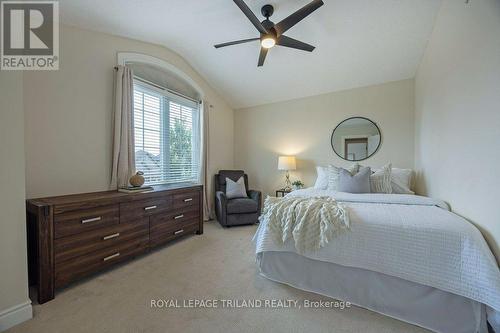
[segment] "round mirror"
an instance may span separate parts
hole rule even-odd
[[[374,154],[378,149],[381,143],[381,134],[377,125],[372,121],[366,118],[360,117],[352,117],[341,122],[334,130],[331,137],[331,144],[334,151],[340,158],[350,161],[360,161],[368,158]]]

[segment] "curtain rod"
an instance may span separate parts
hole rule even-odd
[[[162,90],[164,90],[168,92],[178,96],[189,100],[199,104],[203,104],[201,100],[197,100],[183,94],[170,89],[162,86],[150,81],[134,75],[134,79],[135,79],[144,83],[146,83]],[[118,70],[118,66],[115,66],[113,69]]]

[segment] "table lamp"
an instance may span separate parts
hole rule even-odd
[[[278,170],[281,170],[286,171],[285,180],[285,187],[284,189],[288,191],[291,190],[291,184],[290,179],[289,170],[296,170],[296,161],[295,156],[279,156],[278,163]]]

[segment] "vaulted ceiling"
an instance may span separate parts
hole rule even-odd
[[[259,41],[218,49],[213,48],[213,44],[240,39],[258,37],[258,32],[234,3],[230,0],[60,0],[62,22],[71,25],[137,39],[163,45],[183,56],[234,108],[239,108],[314,95],[414,77],[433,27],[434,21],[441,4],[441,0],[324,0],[325,5],[288,31],[288,36],[316,46],[312,53],[281,47],[271,48],[263,67],[257,67]],[[308,0],[246,0],[248,5],[260,19],[264,19],[259,12],[264,4],[270,3],[276,8],[271,20],[278,22],[310,1]]]

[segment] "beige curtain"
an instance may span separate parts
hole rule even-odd
[[[201,164],[200,171],[200,177],[199,175],[200,182],[203,186],[203,210],[204,220],[206,221],[210,220],[212,216],[211,209],[211,197],[207,194],[209,193],[208,186],[208,163],[209,153],[208,149],[209,145],[209,109],[210,107],[208,101],[203,101],[201,108],[201,117],[200,121],[201,125],[201,139],[200,160]]]
[[[135,158],[134,143],[133,120],[133,74],[131,69],[125,66],[118,66],[116,70],[115,83],[115,94],[113,120],[113,157],[112,162],[111,189],[116,189],[119,187],[128,186],[130,177],[135,173]]]

